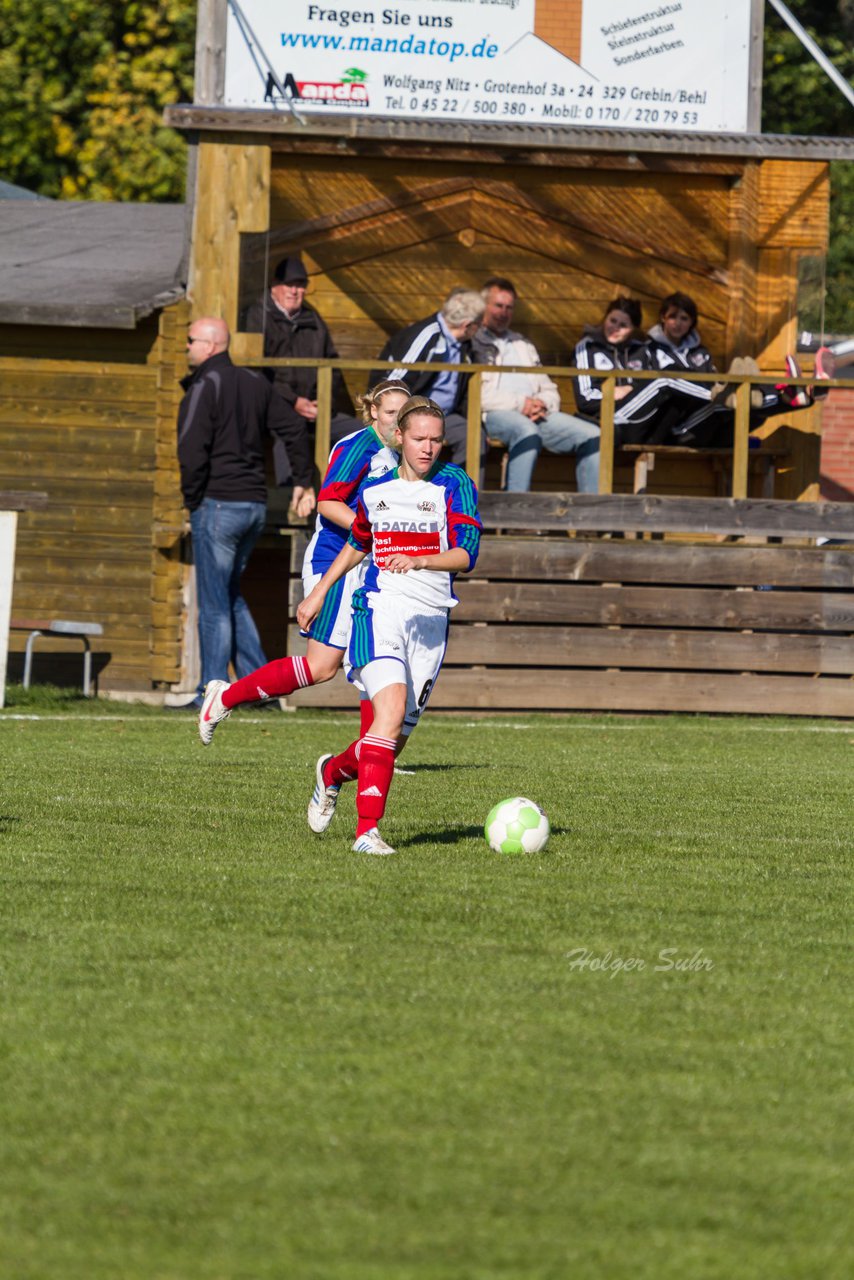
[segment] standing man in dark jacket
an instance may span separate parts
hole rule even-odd
[[[240,592],[240,579],[266,520],[266,484],[264,460],[264,434],[267,429],[288,452],[295,480],[293,503],[299,514],[309,515],[315,504],[312,482],[312,465],[305,425],[258,372],[233,366],[228,354],[229,332],[224,320],[208,317],[194,321],[188,332],[188,360],[192,373],[182,381],[185,393],[178,412],[178,450],[183,498],[190,515],[197,588],[202,677],[196,699],[187,706],[200,707],[205,684],[212,679],[227,679],[230,662],[239,678],[266,662],[254,620]]]
[[[337,358],[338,354],[327,326],[316,310],[305,301],[308,284],[307,272],[300,255],[293,255],[281,260],[275,268],[273,283],[267,296],[253,303],[247,314],[247,330],[262,333],[264,338],[264,355],[276,358]],[[303,420],[308,430],[313,432],[317,414],[317,369],[309,367],[279,368],[273,371],[273,387]],[[352,405],[340,370],[333,370],[331,436],[332,443],[355,431],[363,429],[364,424],[352,416]],[[288,464],[279,447],[274,452],[277,485],[288,483]]]

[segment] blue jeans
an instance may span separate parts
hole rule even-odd
[[[240,581],[252,550],[265,525],[266,504],[255,502],[235,502],[206,498],[190,516],[197,587],[199,636],[202,674],[199,693],[211,679],[227,680],[229,663],[233,665],[237,678],[242,678],[266,663],[258,632],[248,607],[240,592]]]
[[[598,493],[599,467],[599,428],[593,424],[559,411],[536,423],[517,410],[492,410],[483,415],[488,436],[502,441],[509,449],[506,485],[507,491],[525,492],[530,489],[534,466],[541,448],[557,454],[576,453],[576,479],[579,492]]]

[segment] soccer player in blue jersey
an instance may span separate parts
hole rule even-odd
[[[412,397],[398,413],[401,457],[397,468],[382,477],[366,480],[360,492],[356,516],[346,546],[296,611],[301,626],[307,630],[323,612],[327,598],[341,580],[371,554],[364,582],[353,596],[353,621],[349,652],[352,679],[358,678],[370,696],[374,716],[370,730],[337,756],[325,755],[318,760],[316,786],[308,811],[309,826],[318,833],[326,829],[333,817],[341,784],[357,778],[357,827],[354,851],[375,854],[395,853],[378,832],[393,775],[395,754],[426,706],[445,655],[450,610],[457,602],[452,586],[455,575],[475,567],[482,526],[478,512],[476,487],[462,467],[438,461],[444,440],[444,416],[440,407],[426,397]]]
[[[318,495],[315,531],[306,551],[303,566],[303,584],[306,595],[317,584],[345,545],[356,513],[357,497],[361,484],[370,476],[381,476],[397,465],[397,413],[409,396],[398,380],[384,380],[373,387],[360,401],[365,428],[340,440],[331,451],[328,469]],[[286,696],[295,690],[332,679],[339,669],[349,641],[351,621],[351,596],[362,580],[361,567],[337,583],[308,633],[307,654],[274,660],[232,684],[220,679],[208,683],[199,717],[199,732],[203,744],[210,744],[215,729],[237,705]],[[363,731],[370,726],[372,712],[366,696],[361,703]]]

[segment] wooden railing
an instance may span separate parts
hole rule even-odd
[[[677,369],[630,371],[632,382],[669,378],[708,384],[724,381],[735,386],[735,418],[731,497],[746,498],[748,494],[748,474],[750,418],[750,392],[752,386],[777,386],[785,377],[786,385],[811,386],[816,379],[805,376],[793,380],[780,374],[733,375],[721,373],[691,373]],[[377,360],[294,358],[269,358],[239,361],[257,368],[316,368],[318,372],[315,459],[319,473],[324,475],[330,449],[330,424],[332,413],[332,370],[368,373],[383,367]],[[564,379],[582,375],[595,377],[602,387],[602,404],[600,418],[600,458],[599,493],[613,493],[615,441],[614,417],[617,380],[627,377],[627,370],[616,369],[611,373],[579,369],[573,366],[537,366],[537,372]],[[453,371],[469,378],[467,422],[466,471],[478,482],[481,444],[481,389],[483,373],[495,373],[496,366],[481,364],[457,364],[434,362],[388,362],[388,368],[436,372]],[[833,379],[823,382],[822,387],[854,389],[854,380]],[[501,373],[531,373],[531,366],[501,365]]]

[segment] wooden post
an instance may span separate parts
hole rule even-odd
[[[269,229],[271,147],[247,143],[227,143],[217,140],[199,143],[198,170],[189,291],[194,316],[210,315],[223,317],[233,334],[237,328],[240,232],[262,232]],[[231,349],[239,359],[249,353],[237,343]]]
[[[321,478],[325,475],[330,451],[332,404],[332,370],[328,365],[318,368],[317,389],[317,416],[315,424],[316,435],[315,444],[315,463]]]
[[[17,512],[0,510],[0,709],[5,705],[5,694],[9,630],[14,577]]]
[[[602,384],[602,399],[600,419],[600,455],[599,494],[611,494],[613,489],[615,433],[614,426],[615,392],[616,381],[614,377],[606,377]]]
[[[225,57],[227,22],[227,0],[198,0],[197,10],[194,85],[194,102],[199,105],[221,105],[224,99]]]
[[[764,0],[751,0],[751,16],[749,66],[749,79],[747,129],[747,133],[761,133],[761,127],[764,24]]]
[[[735,394],[736,404],[734,438],[732,486],[732,498],[747,498],[748,464],[749,445],[748,440],[750,424],[749,420],[751,401],[751,384],[745,380],[739,385]]]
[[[735,356],[755,355],[757,348],[757,292],[760,197],[760,163],[749,161],[744,164],[742,175],[730,190],[729,217],[728,273],[729,277],[726,358],[728,364]]]
[[[466,449],[466,471],[476,485],[480,485],[481,444],[482,438],[481,405],[481,383],[482,375],[479,370],[469,376],[467,405],[468,403]]]

